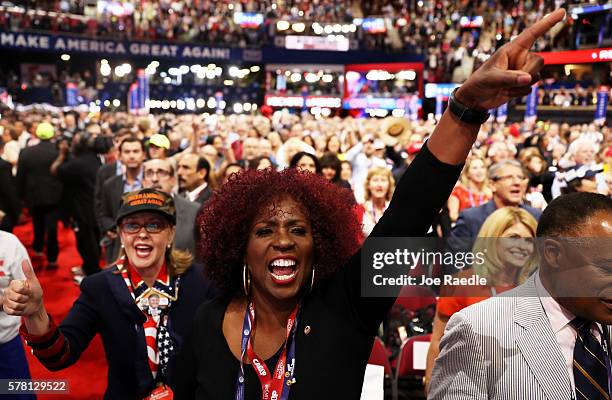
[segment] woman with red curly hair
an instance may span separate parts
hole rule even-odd
[[[365,368],[377,329],[396,299],[361,297],[361,250],[357,246],[360,227],[352,210],[346,207],[350,194],[314,174],[290,169],[283,171],[247,171],[231,179],[209,202],[199,217],[201,253],[207,265],[209,275],[225,293],[223,297],[204,304],[196,314],[191,335],[187,337],[177,362],[176,399],[356,399],[360,398]],[[527,51],[535,40],[563,18],[564,13],[557,12],[537,23],[489,58],[451,97],[451,102],[431,137],[400,180],[388,208],[369,237],[423,237],[451,192],[482,123],[488,118],[486,110],[495,108],[512,98],[528,94],[543,64],[541,58]]]

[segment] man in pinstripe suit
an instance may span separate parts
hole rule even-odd
[[[435,364],[429,389],[429,399],[546,399],[550,400],[575,399],[609,399],[611,382],[610,345],[612,314],[612,199],[603,195],[588,193],[575,193],[555,199],[542,214],[537,231],[540,268],[527,282],[513,290],[462,310],[451,317],[441,342],[441,352]]]

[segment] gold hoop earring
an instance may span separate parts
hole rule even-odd
[[[247,264],[245,263],[243,267],[243,289],[246,296],[248,297],[250,293],[251,285],[251,279]]]

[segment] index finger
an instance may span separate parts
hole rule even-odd
[[[562,21],[566,13],[565,9],[561,8],[545,16],[544,18],[532,25],[515,38],[512,43],[513,43],[527,49],[530,49],[538,38],[542,36],[552,28],[553,26]]]

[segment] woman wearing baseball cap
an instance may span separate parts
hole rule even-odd
[[[101,335],[109,368],[105,399],[145,398],[153,393],[157,395],[171,391],[172,379],[170,375],[175,353],[199,304],[214,296],[212,289],[204,280],[201,266],[194,264],[190,253],[177,250],[173,246],[175,231],[175,206],[171,195],[152,189],[144,189],[123,195],[117,221],[118,232],[122,244],[120,257],[112,267],[84,279],[81,285],[81,294],[63,321],[57,327],[42,303],[43,291],[30,265],[26,263],[22,266],[27,279],[11,282],[5,294],[4,308],[7,314],[25,317],[20,331],[35,355],[50,371],[61,370],[75,363],[97,333]]]

